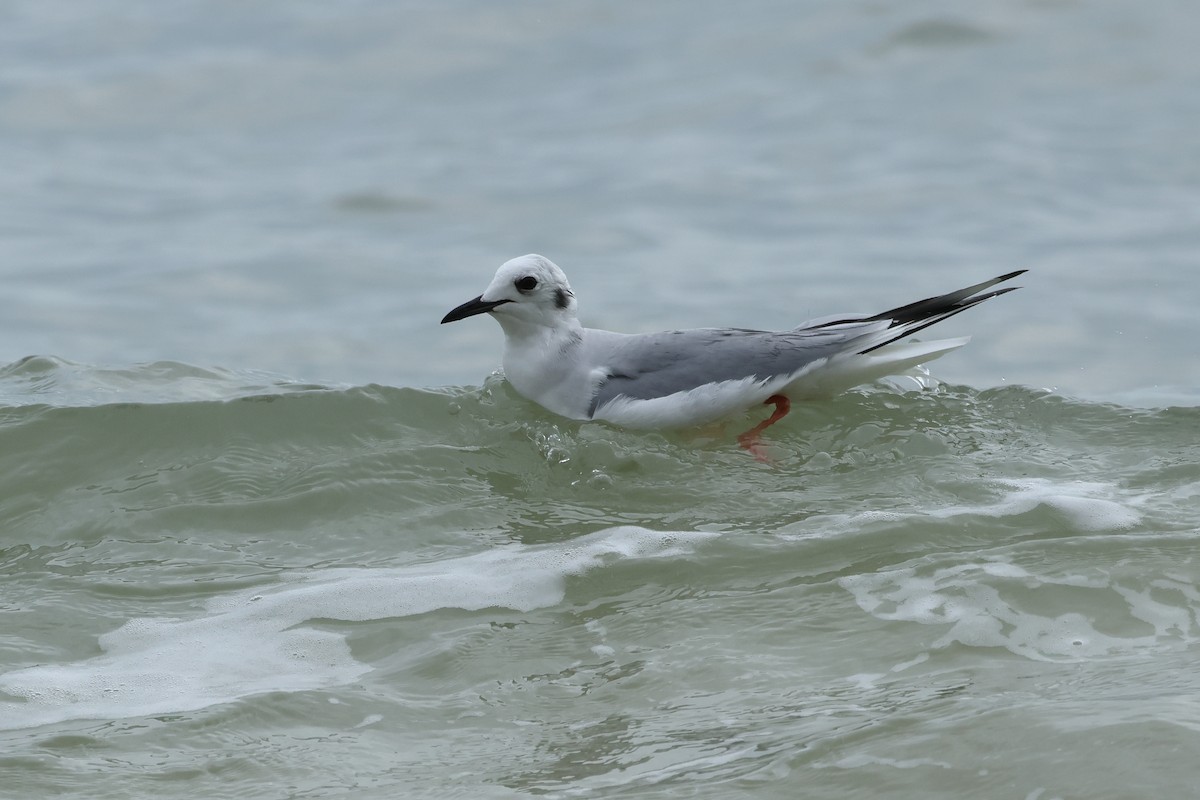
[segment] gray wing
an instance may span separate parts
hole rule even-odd
[[[605,352],[593,361],[608,368],[608,378],[599,387],[588,409],[589,416],[606,403],[616,398],[651,399],[693,389],[709,383],[750,378],[764,381],[779,376],[793,374],[814,361],[854,348],[861,354],[872,352],[989,299],[1014,290],[1017,286],[984,292],[1025,272],[1018,270],[963,289],[871,315],[844,315],[809,321],[790,331],[774,332],[740,329],[698,329],[629,336],[590,331],[595,346]]]
[[[797,372],[809,363],[846,349],[848,342],[860,335],[862,330],[847,331],[847,326],[837,330],[807,329],[779,332],[738,329],[699,329],[626,336],[605,344],[612,348],[601,361],[609,371],[608,377],[599,387],[588,409],[588,416],[615,398],[652,399],[692,389],[710,383],[749,378],[764,380]]]

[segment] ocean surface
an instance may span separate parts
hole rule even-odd
[[[1177,1],[875,2],[446,3],[8,0],[0,15],[0,798],[1018,798],[1191,797],[1200,789],[1200,131],[1200,6]],[[1022,286],[928,332],[975,339],[922,372],[795,407],[766,437],[771,463],[756,462],[732,438],[764,416],[755,410],[712,430],[645,433],[559,419],[517,396],[498,371],[503,337],[485,317],[440,327],[444,312],[483,291],[500,262],[530,251],[550,256],[571,276],[585,324],[625,331],[719,325],[782,329],[831,312],[874,312],[1027,267]]]

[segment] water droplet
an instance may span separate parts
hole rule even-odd
[[[603,489],[611,488],[614,484],[613,478],[607,474],[598,469],[593,471],[587,482],[592,487]]]

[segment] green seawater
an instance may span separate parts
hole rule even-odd
[[[879,385],[800,407],[767,434],[772,463],[758,463],[732,441],[763,414],[732,420],[726,428],[653,435],[561,420],[517,397],[498,375],[479,387],[322,386],[169,362],[110,369],[34,357],[0,369],[0,797],[815,797],[1187,797],[1197,784],[1200,749],[1200,565],[1200,407],[1124,408],[1017,386],[984,390],[945,385],[912,392]]]

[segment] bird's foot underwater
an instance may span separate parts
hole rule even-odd
[[[767,454],[761,439],[761,435],[765,429],[782,419],[790,410],[790,401],[784,395],[772,395],[764,401],[764,405],[775,404],[775,410],[770,417],[747,431],[737,436],[738,444],[754,456],[757,461],[764,463],[774,463],[773,459]]]

